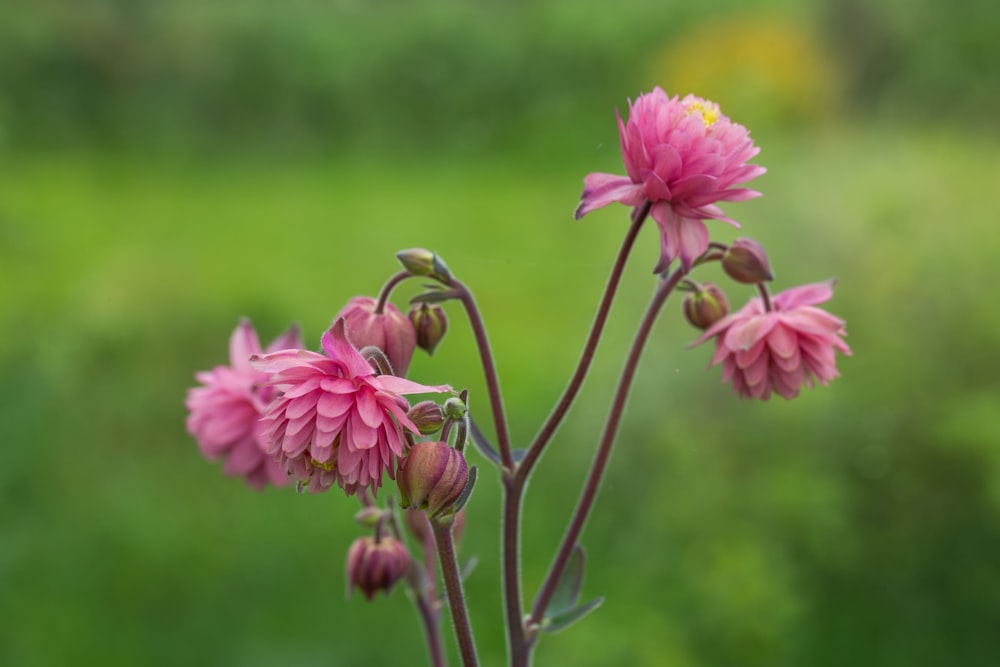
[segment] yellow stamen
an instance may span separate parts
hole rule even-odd
[[[686,107],[686,113],[689,115],[696,113],[700,115],[706,127],[710,127],[719,120],[721,113],[718,105],[705,99],[704,101],[696,101],[689,103]]]

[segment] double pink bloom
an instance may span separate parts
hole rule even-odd
[[[449,386],[427,386],[393,375],[376,375],[372,367],[346,337],[345,322],[341,317],[322,337],[323,354],[297,349],[284,350],[251,358],[251,366],[271,377],[264,383],[280,392],[264,415],[269,451],[288,472],[314,492],[323,491],[337,484],[350,495],[365,487],[377,492],[384,472],[394,479],[396,460],[404,454],[404,429],[417,435],[418,429],[406,415],[409,405],[401,395],[452,391]]]
[[[260,419],[274,394],[274,390],[259,384],[267,379],[267,374],[254,370],[248,362],[251,356],[262,352],[258,336],[249,321],[243,319],[231,335],[229,346],[230,364],[197,373],[195,378],[203,385],[189,390],[185,402],[189,412],[186,422],[187,429],[196,440],[203,455],[212,460],[225,458],[224,474],[245,477],[248,484],[260,489],[268,483],[283,485],[290,483],[288,477],[266,451],[267,441]],[[302,346],[298,331],[293,328],[270,344],[267,351]]]
[[[631,103],[627,125],[618,114],[621,147],[627,176],[603,173],[591,173],[585,177],[581,202],[575,213],[578,219],[589,212],[615,202],[635,207],[651,201],[650,212],[661,231],[661,256],[655,272],[665,271],[678,256],[685,270],[708,248],[709,235],[703,219],[717,219],[739,226],[715,204],[721,201],[739,201],[761,196],[758,191],[734,187],[764,173],[766,168],[746,163],[760,151],[753,143],[746,128],[729,120],[714,103],[692,95],[670,98],[658,87]]]
[[[812,387],[815,380],[824,386],[839,375],[836,367],[835,350],[850,355],[851,350],[841,337],[847,335],[844,321],[814,306],[830,299],[833,293],[831,281],[797,287],[785,291],[772,298],[772,311],[766,311],[762,298],[755,297],[742,309],[723,318],[707,329],[694,344],[701,344],[715,337],[717,347],[710,364],[723,363],[723,382],[732,381],[733,388],[741,397],[767,400],[773,391],[788,399],[796,397],[803,385]]]

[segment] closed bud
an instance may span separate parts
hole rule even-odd
[[[451,278],[450,270],[441,258],[435,253],[423,248],[414,248],[398,252],[396,256],[406,271],[415,276],[425,276],[447,283]]]
[[[430,435],[440,430],[444,424],[444,414],[441,408],[436,402],[427,400],[417,403],[408,411],[407,416],[417,427],[420,434],[425,435]]]
[[[389,360],[394,375],[405,376],[415,348],[416,336],[413,326],[408,318],[391,303],[385,303],[382,313],[374,313],[377,303],[376,299],[368,297],[355,297],[342,309],[335,319],[344,318],[346,335],[351,344],[359,350],[370,346],[380,349]]]
[[[411,305],[408,316],[416,332],[416,345],[431,355],[446,333],[448,324],[445,312],[440,306],[423,303]]]
[[[400,464],[397,479],[397,483],[401,496],[401,507],[412,507],[419,510],[426,510],[430,518],[441,516],[449,511],[462,494],[469,479],[469,469],[464,457],[461,453],[444,442],[421,442],[412,447]]]
[[[453,420],[460,420],[467,414],[467,407],[465,403],[461,398],[451,397],[444,402],[443,411],[446,418]]]
[[[371,600],[378,591],[389,592],[396,582],[406,575],[410,562],[410,557],[404,544],[390,536],[383,536],[377,541],[372,537],[364,537],[356,539],[349,549],[347,561],[348,596],[356,588],[360,588],[366,599]]]
[[[737,282],[747,284],[755,284],[773,280],[773,274],[771,270],[766,252],[761,244],[751,238],[738,238],[727,248],[722,260],[722,267],[729,277]]]
[[[385,514],[385,511],[377,507],[372,506],[368,506],[362,508],[355,513],[354,520],[357,524],[365,528],[373,528]]]
[[[684,314],[689,323],[696,328],[704,330],[727,315],[729,310],[728,302],[724,292],[716,285],[709,283],[704,283],[696,290],[687,294],[683,303]]]

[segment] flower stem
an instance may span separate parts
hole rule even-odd
[[[501,459],[506,474],[511,474],[514,469],[510,440],[496,368],[483,321],[474,297],[467,287],[457,279],[451,278],[450,285],[462,302],[472,327],[483,368],[489,401],[493,416]]]
[[[426,532],[426,538],[422,540],[423,562],[413,558],[407,574],[406,582],[423,628],[432,667],[447,667],[447,660],[442,645],[440,633],[440,613],[441,605],[437,595],[436,584],[436,571],[434,565],[435,542],[428,525]],[[397,540],[404,540],[395,510],[389,512],[389,526]],[[422,512],[420,518],[427,520]]]
[[[588,372],[599,342],[629,255],[640,230],[649,213],[651,202],[647,201],[636,213],[617,256],[591,329],[576,369],[558,402],[539,431],[520,464],[517,473],[518,480],[522,485],[526,481],[543,450],[558,428],[573,402]]]
[[[583,491],[558,551],[534,603],[528,624],[540,624],[583,528],[596,496],[611,453],[631,385],[644,347],[664,303],[685,273],[684,268],[679,268],[660,284],[643,318],[626,360],[598,448]]]
[[[514,477],[504,479],[504,502],[502,520],[502,544],[504,605],[506,614],[509,664],[513,667],[523,667],[527,665],[530,653],[524,630],[521,591],[520,568],[520,548],[519,544],[520,532],[519,520],[524,487],[523,480]]]
[[[390,278],[384,285],[379,294],[373,314],[379,315],[383,314],[388,299],[395,287],[407,279],[414,276],[406,271],[401,271]]]
[[[464,667],[476,667],[478,663],[474,641],[465,603],[464,594],[452,537],[452,516],[444,521],[434,520],[430,522],[433,528],[442,572],[461,658]]]
[[[440,610],[432,595],[423,590],[414,589],[413,593],[414,603],[422,622],[432,667],[447,667],[447,661],[443,649],[440,633]]]
[[[761,282],[756,285],[759,293],[762,299],[765,312],[773,312],[773,307],[769,291],[765,283]]]

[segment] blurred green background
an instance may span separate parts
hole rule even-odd
[[[611,469],[584,538],[590,556],[584,595],[608,598],[583,624],[540,642],[538,665],[798,666],[993,665],[1000,648],[1000,316],[994,304],[1000,240],[992,199],[1000,182],[1000,6],[986,0],[767,0],[756,3],[537,2],[37,0],[0,5],[0,425],[0,665],[421,665],[424,644],[405,595],[344,601],[343,554],[356,535],[353,499],[270,490],[259,495],[203,460],[183,426],[183,398],[195,371],[226,361],[226,339],[241,314],[250,316],[266,340],[297,320],[312,345],[349,296],[374,293],[395,268],[394,251],[417,245],[436,249],[476,292],[488,320],[516,442],[526,444],[558,395],[576,359],[627,220],[622,206],[571,220],[585,172],[621,170],[613,110],[653,86],[710,97],[752,130],[768,173],[755,184],[766,196],[726,209],[768,247],[781,288],[836,276],[840,280],[830,310],[846,319],[855,356],[841,360],[842,379],[793,401],[742,402],[705,367],[711,350],[684,348],[696,336],[669,303],[644,360]],[[589,383],[542,464],[527,497],[523,554],[527,596],[535,594],[591,457],[624,352],[651,291],[658,238],[650,226],[642,235]],[[499,484],[486,469],[471,505],[463,552],[481,559],[467,587],[484,664],[504,663],[498,560]],[[411,376],[471,388],[474,408],[486,402],[465,318],[453,308],[451,332],[433,360],[418,354]],[[714,223],[720,241],[739,233]],[[751,294],[726,287],[735,305]]]

